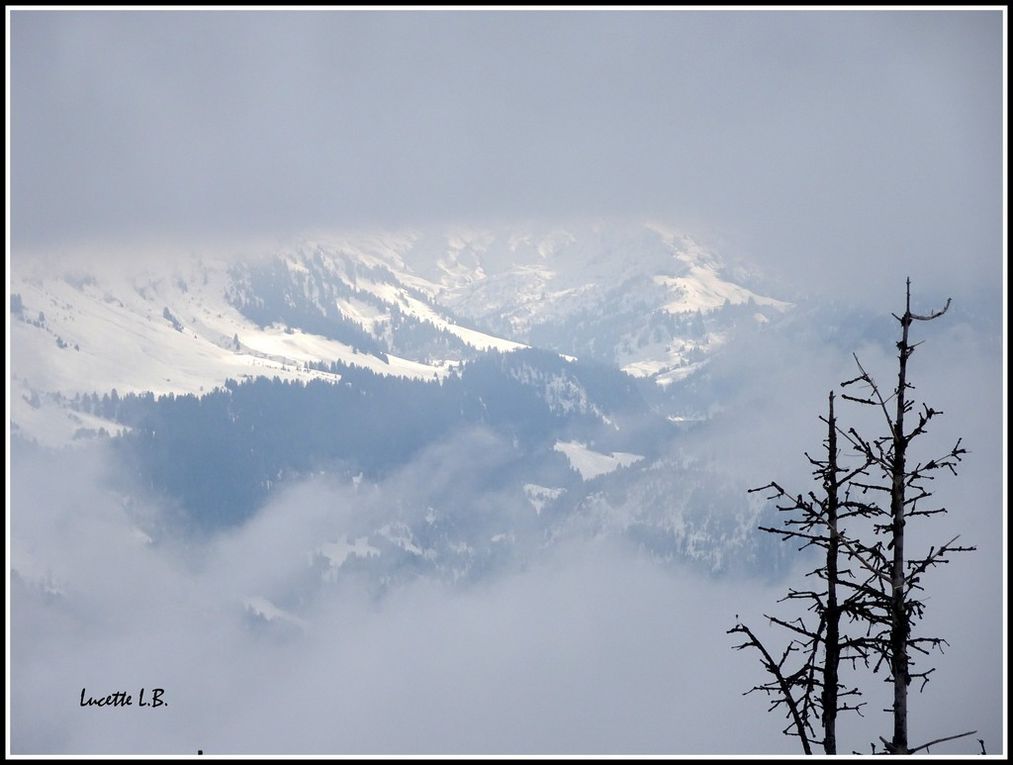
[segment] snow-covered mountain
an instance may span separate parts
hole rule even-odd
[[[447,578],[480,576],[506,561],[573,534],[624,536],[661,557],[689,560],[711,571],[740,565],[761,571],[777,564],[777,556],[753,532],[763,508],[717,467],[673,457],[687,428],[694,429],[719,392],[692,390],[695,379],[710,391],[711,360],[738,331],[767,332],[792,306],[760,292],[745,270],[731,268],[692,239],[659,225],[600,225],[313,236],[258,257],[143,258],[132,268],[121,260],[14,268],[11,290],[12,430],[28,450],[104,441],[124,477],[116,490],[128,497],[137,487],[171,507],[184,527],[207,531],[242,524],[273,498],[275,488],[328,475],[348,490],[358,512],[350,529],[322,540],[310,563],[322,583],[354,570],[381,584],[426,572]],[[280,620],[288,602],[251,599],[244,607],[258,619]],[[137,519],[141,534],[158,542],[159,530]]]
[[[502,234],[481,231],[455,237],[449,257],[439,261],[445,291],[440,295],[443,304],[489,330],[515,340],[613,364],[637,377],[648,377],[665,386],[698,370],[741,320],[763,323],[789,308],[791,304],[752,291],[715,256],[691,238],[655,223],[635,226],[595,225],[564,230]]]
[[[61,406],[58,398],[86,393],[137,392],[201,394],[230,379],[241,380],[262,376],[293,380],[338,379],[327,367],[335,363],[353,364],[379,373],[416,379],[440,379],[467,356],[489,349],[510,350],[523,346],[457,324],[408,279],[401,280],[369,256],[308,242],[265,261],[243,262],[189,258],[159,266],[150,263],[132,270],[98,264],[86,270],[15,272],[12,282],[12,346],[13,422],[19,432],[49,445],[68,441],[80,427],[107,425]]]
[[[510,228],[314,236],[266,257],[229,259],[192,256],[158,263],[142,258],[138,267],[99,262],[71,267],[15,268],[12,277],[13,423],[18,432],[47,444],[65,443],[81,428],[119,430],[117,425],[62,406],[60,397],[109,392],[202,393],[226,382],[264,376],[298,380],[337,380],[333,364],[351,364],[382,374],[422,380],[442,379],[463,362],[489,350],[505,352],[531,345],[613,365],[663,386],[697,372],[740,322],[764,323],[789,308],[786,302],[755,293],[694,240],[659,225],[599,225],[565,228]]]

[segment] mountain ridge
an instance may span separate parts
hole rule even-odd
[[[533,346],[613,365],[663,386],[698,372],[739,321],[765,323],[788,310],[791,304],[759,294],[729,279],[718,258],[689,237],[653,224],[560,229],[449,229],[440,233],[390,232],[308,237],[266,256],[247,260],[190,256],[132,268],[106,263],[12,274],[12,369],[16,393],[13,420],[24,432],[50,442],[67,441],[74,430],[61,411],[47,408],[47,396],[110,392],[201,393],[230,380],[265,376],[293,380],[337,380],[323,368],[334,361],[411,379],[443,379],[463,362],[493,349],[502,352]]]

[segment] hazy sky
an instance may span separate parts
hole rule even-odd
[[[996,280],[1001,268],[1002,15],[995,12],[42,12],[14,11],[11,34],[11,145],[12,237],[17,253],[136,238],[156,241],[291,235],[311,226],[384,227],[444,222],[650,214],[719,234],[776,268],[798,271],[802,283],[846,279],[869,282],[868,268],[889,264],[878,272],[891,281],[907,272],[958,285]]]
[[[1002,14],[998,12],[12,12],[10,29],[11,229],[14,258],[131,242],[181,243],[287,237],[318,227],[354,228],[651,215],[702,233],[814,292],[862,285],[843,299],[860,303],[880,288],[890,297],[877,311],[898,310],[902,276],[915,276],[920,308],[934,307],[938,290],[999,290],[1002,269]],[[716,579],[651,561],[620,543],[575,538],[492,581],[455,588],[424,579],[372,602],[353,586],[305,586],[307,550],[353,530],[332,508],[358,509],[352,488],[311,480],[278,491],[249,523],[208,539],[180,540],[170,528],[151,545],[138,534],[138,514],[159,520],[162,509],[141,495],[129,513],[106,483],[122,466],[102,450],[24,456],[12,465],[12,548],[18,570],[34,573],[13,586],[11,726],[15,751],[544,751],[794,751],[761,700],[739,694],[759,678],[756,658],[733,653],[724,633],[736,614],[768,608],[785,586]],[[972,452],[960,476],[939,489],[954,511],[917,542],[944,542],[950,529],[980,548],[934,578],[929,624],[953,642],[925,695],[912,694],[913,740],[977,726],[995,752],[1002,743],[1002,362],[996,325],[967,320],[969,301],[960,302],[916,358],[919,392],[952,416],[932,436],[964,435]],[[854,346],[873,369],[889,369],[892,347],[861,345],[842,327],[736,344],[712,365],[716,375],[744,381],[724,403],[731,413],[685,447],[720,456],[746,480],[805,475],[800,451],[817,443],[823,389],[850,375]],[[72,691],[86,684],[96,690],[163,684],[180,702],[155,719],[81,714]],[[288,594],[308,631],[264,630],[243,613],[243,597]],[[415,485],[421,461],[379,487],[392,504]],[[882,733],[886,716],[876,711],[868,722],[848,721],[848,744]],[[463,465],[474,450],[457,444]]]

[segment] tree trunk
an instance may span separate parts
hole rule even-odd
[[[828,542],[826,556],[826,567],[827,585],[825,662],[823,674],[823,696],[822,700],[825,754],[836,754],[836,722],[838,702],[838,669],[840,653],[839,636],[839,626],[840,612],[837,595],[839,535],[838,530],[837,438],[834,411],[834,395],[832,391],[829,395],[827,484],[827,514]]]
[[[893,720],[894,726],[892,745],[895,754],[909,753],[907,723],[907,698],[910,679],[908,672],[908,642],[910,629],[905,599],[904,516],[907,442],[904,431],[904,418],[906,406],[906,366],[911,350],[908,344],[909,329],[912,321],[910,306],[910,280],[908,280],[905,313],[901,319],[902,338],[899,344],[899,369],[896,396],[896,417],[894,423],[891,500],[893,558],[892,562],[891,623],[891,669],[894,682]]]

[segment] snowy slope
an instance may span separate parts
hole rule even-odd
[[[491,348],[506,351],[524,346],[459,325],[418,297],[418,288],[369,278],[355,280],[355,290],[374,297],[372,302],[344,299],[320,308],[348,326],[360,327],[364,337],[375,337],[378,344],[372,353],[319,331],[307,331],[294,322],[259,322],[247,315],[228,296],[239,291],[247,266],[223,261],[189,259],[166,267],[129,270],[99,265],[88,271],[17,271],[12,278],[11,342],[12,346],[13,421],[16,431],[50,445],[69,441],[79,429],[117,431],[112,423],[84,421],[82,413],[70,413],[57,399],[92,392],[202,393],[229,380],[264,376],[296,380],[322,379],[336,382],[339,376],[325,370],[334,362],[360,366],[377,373],[417,379],[440,379],[459,366],[460,358],[434,358],[430,353],[407,357],[389,351],[383,342],[395,310],[401,329],[424,325],[444,332],[475,353]],[[286,273],[299,274],[315,250],[308,246],[282,257]],[[333,263],[330,277],[338,284],[346,277]]]
[[[573,226],[562,228],[457,233],[451,269],[443,259],[430,276],[444,287],[437,298],[452,310],[491,331],[521,342],[615,364],[634,376],[651,378],[663,386],[692,374],[705,364],[708,356],[725,343],[738,322],[765,324],[791,308],[791,303],[762,295],[739,281],[740,277],[693,239],[657,223]],[[433,260],[419,247],[433,248],[431,241],[406,248],[401,258],[408,264]],[[472,269],[465,275],[464,264]]]
[[[791,307],[734,280],[718,259],[690,238],[657,224],[600,224],[568,227],[454,228],[444,230],[315,235],[259,259],[170,258],[136,267],[97,262],[86,268],[19,268],[12,275],[12,377],[17,392],[12,419],[20,432],[47,442],[62,442],[79,430],[111,429],[109,423],[85,422],[68,415],[58,397],[95,392],[201,393],[232,379],[265,376],[296,380],[337,380],[334,362],[413,379],[442,379],[465,360],[490,350],[507,352],[535,344],[563,355],[602,361],[663,386],[699,371],[742,321],[764,324]],[[539,380],[559,407],[591,407],[559,380]]]

